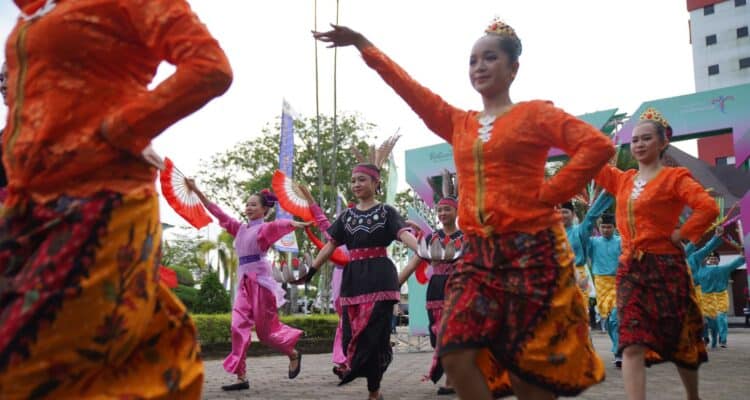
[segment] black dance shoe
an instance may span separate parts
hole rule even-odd
[[[454,388],[440,387],[437,392],[437,395],[449,395],[454,394],[456,393]]]
[[[298,350],[296,358],[291,360],[291,361],[295,361],[295,359],[298,363],[297,367],[294,370],[290,370],[288,374],[289,379],[293,379],[297,377],[299,374],[301,370],[301,363],[302,355]]]
[[[245,381],[239,382],[233,384],[227,385],[225,385],[221,387],[223,391],[232,391],[245,390],[249,389],[249,383],[246,379]]]

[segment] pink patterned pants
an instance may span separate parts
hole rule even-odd
[[[232,315],[232,350],[223,363],[224,369],[228,372],[241,376],[245,376],[246,370],[246,352],[251,343],[251,331],[254,326],[258,337],[261,342],[274,348],[288,356],[292,355],[297,342],[303,332],[298,329],[290,327],[280,322],[278,316],[275,297],[271,291],[259,285],[253,273],[244,276],[239,288],[240,292],[236,297]]]

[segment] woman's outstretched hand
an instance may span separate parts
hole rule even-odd
[[[361,51],[364,48],[371,44],[362,34],[344,26],[331,24],[332,30],[325,32],[312,31],[313,37],[318,40],[325,43],[330,43],[329,48],[353,45]]]
[[[315,268],[310,267],[305,275],[300,277],[295,280],[288,282],[288,283],[293,285],[297,285],[310,282],[317,271],[317,269]]]
[[[200,192],[194,179],[192,178],[186,178],[185,180],[185,184],[188,189],[193,192]]]
[[[198,187],[194,179],[192,178],[185,178],[185,184],[188,189],[197,196],[202,203],[206,206],[208,206],[210,202],[204,194]]]

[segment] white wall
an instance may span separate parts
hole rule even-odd
[[[750,82],[750,68],[739,69],[739,58],[750,57],[750,37],[737,39],[736,29],[743,26],[750,26],[750,3],[736,8],[733,0],[728,0],[714,5],[714,14],[704,15],[704,9],[700,8],[690,12],[691,29],[691,36],[696,92],[736,85]],[[721,72],[717,75],[708,76],[708,65],[718,64]],[[706,35],[717,34],[717,44],[706,46]]]

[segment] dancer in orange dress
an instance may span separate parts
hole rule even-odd
[[[0,67],[0,96],[2,96],[4,106],[7,106],[7,65],[4,61]],[[7,178],[4,166],[0,158],[0,213],[2,209],[2,203],[4,202],[6,195]],[[2,135],[5,129],[0,129],[0,156],[2,153]]]
[[[698,366],[707,360],[705,345],[702,339],[703,320],[683,251],[682,241],[698,242],[719,213],[716,203],[686,169],[667,167],[662,164],[661,159],[671,136],[669,124],[657,110],[649,108],[643,114],[632,134],[631,151],[639,165],[638,170],[622,171],[612,166],[606,166],[596,178],[596,182],[616,197],[616,219],[621,235],[622,253],[616,275],[617,309],[619,324],[619,352],[623,354],[622,370],[626,393],[630,400],[645,399],[646,365],[666,361],[675,363],[690,400],[698,400]],[[680,214],[687,205],[693,211],[689,219],[677,230]]]
[[[595,128],[545,101],[511,102],[509,89],[518,71],[521,42],[510,26],[496,20],[474,44],[469,60],[469,77],[474,88],[482,97],[484,111],[465,111],[451,105],[418,83],[361,34],[345,27],[335,25],[330,32],[314,33],[315,38],[335,46],[355,45],[369,65],[396,91],[436,134],[452,145],[461,195],[458,216],[467,248],[462,262],[448,282],[446,303],[438,342],[442,363],[461,398],[479,400],[514,394],[521,399],[551,399],[561,395],[576,395],[604,379],[604,367],[589,341],[587,307],[575,283],[574,258],[555,205],[571,199],[585,186],[615,153],[610,140]],[[552,147],[562,148],[570,157],[569,163],[552,179],[545,181],[544,169],[548,153]]]
[[[0,228],[0,399],[99,399],[103,398],[174,399],[200,399],[203,375],[195,327],[182,304],[159,279],[161,228],[155,184],[157,157],[148,144],[164,130],[227,90],[233,75],[223,51],[184,0],[15,0],[22,13],[6,44],[9,114],[3,141],[3,160],[10,183]],[[163,60],[177,66],[169,78],[149,91],[148,86]]]

